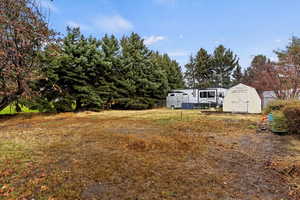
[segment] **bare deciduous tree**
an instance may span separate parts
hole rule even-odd
[[[44,45],[48,43],[54,34],[49,28],[44,16],[42,13],[40,8],[35,0],[0,0],[0,110],[4,109],[8,105],[23,95],[28,95],[30,92],[28,85],[28,81],[38,73],[39,62],[38,61],[38,54]]]
[[[243,82],[247,84],[256,88],[261,96],[263,91],[273,91],[278,99],[292,99],[299,98],[300,92],[300,39],[293,37],[290,43],[285,50],[275,51],[278,57],[279,61],[277,62],[272,62],[268,60],[265,56],[261,55],[256,56],[251,63],[251,67],[246,70]]]

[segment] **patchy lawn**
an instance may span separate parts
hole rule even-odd
[[[0,199],[45,199],[49,200],[70,199],[117,199],[135,200],[160,199],[240,200],[249,199],[254,200],[299,199],[300,173],[299,152],[300,140],[291,136],[277,136],[267,132],[257,132],[256,128],[261,116],[257,115],[205,114],[194,110],[188,111],[159,109],[144,111],[109,111],[98,113],[88,112],[75,114],[71,113],[55,115],[37,114],[26,114],[8,117],[0,117]]]

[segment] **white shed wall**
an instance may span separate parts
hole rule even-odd
[[[224,99],[224,103],[223,110],[225,112],[231,112],[250,113],[261,113],[261,100],[256,90],[256,89],[253,88],[243,84],[239,84],[239,85],[233,87],[229,89]]]

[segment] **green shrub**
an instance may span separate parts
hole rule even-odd
[[[300,101],[298,100],[273,100],[275,101],[271,101],[264,110],[264,113],[267,114],[268,114],[274,111],[282,111],[286,106],[293,105],[299,105],[300,107]]]
[[[300,104],[290,105],[286,106],[283,110],[283,112],[287,120],[287,124],[289,132],[289,133],[296,134],[300,134]]]
[[[282,111],[275,111],[271,114],[273,114],[272,131],[275,132],[288,132],[288,128],[287,119]]]

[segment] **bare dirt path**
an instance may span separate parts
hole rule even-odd
[[[296,150],[292,150],[288,148],[290,140],[298,140],[297,138],[290,136],[279,136],[269,132],[260,132],[255,134],[244,134],[237,137],[221,137],[215,136],[213,143],[217,144],[217,146],[227,146],[227,148],[211,148],[210,157],[216,161],[214,168],[218,173],[223,173],[228,180],[225,184],[229,186],[227,188],[230,192],[232,199],[245,200],[286,200],[288,199],[293,200],[300,199],[298,186],[295,179],[300,175],[300,165],[295,165],[295,159],[287,160],[290,158],[299,158],[300,152]],[[283,161],[287,162],[285,166],[280,167],[278,161]]]

